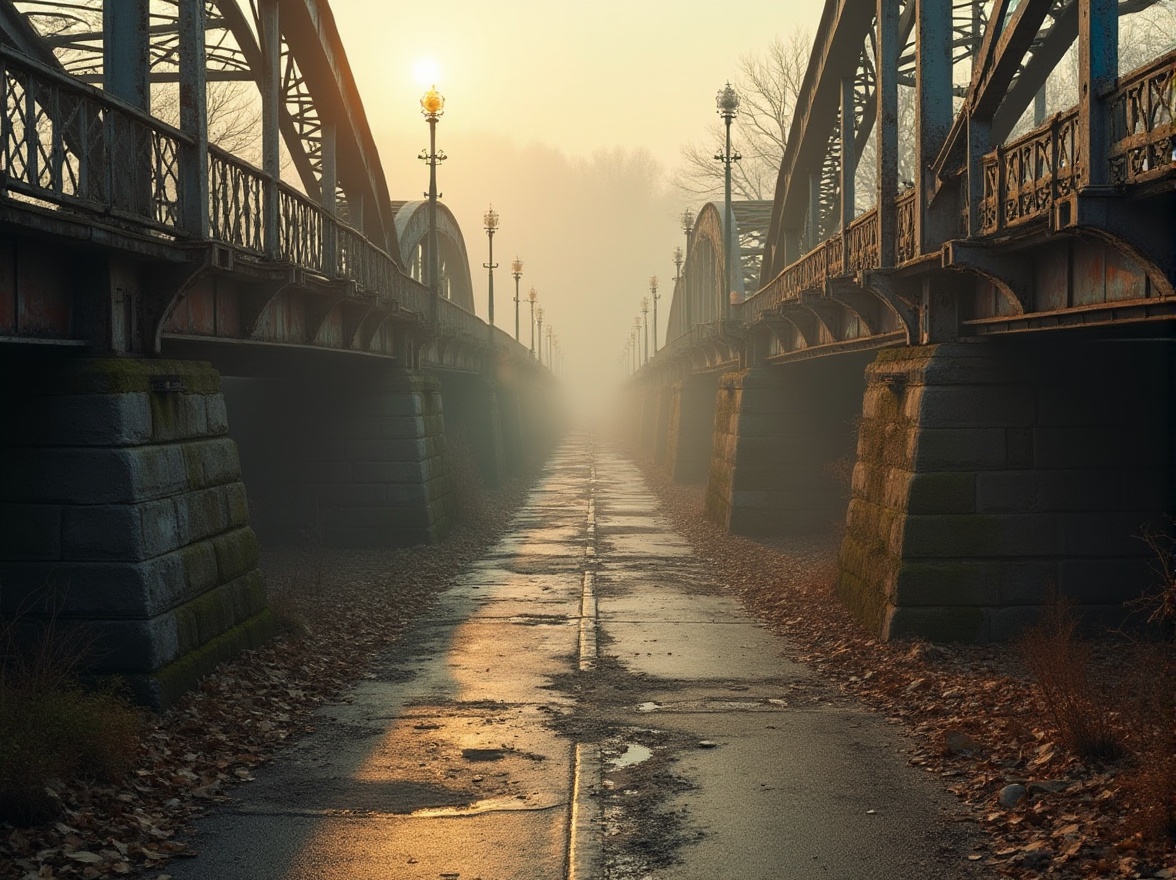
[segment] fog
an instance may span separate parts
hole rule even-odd
[[[683,144],[703,137],[714,116],[714,94],[737,70],[740,55],[762,51],[775,34],[815,25],[822,3],[751,2],[741,7],[739,21],[711,5],[663,2],[570,4],[514,1],[490,5],[459,1],[446,4],[441,22],[432,10],[357,0],[334,0],[333,9],[377,142],[393,200],[421,198],[427,186],[427,167],[416,158],[429,139],[417,100],[426,87],[412,78],[421,58],[436,62],[437,87],[448,100],[437,130],[437,146],[449,156],[439,169],[439,191],[462,228],[471,262],[477,313],[487,316],[487,243],[481,217],[491,202],[501,219],[494,241],[496,326],[514,332],[514,285],[509,263],[517,255],[523,262],[520,341],[530,343],[527,291],[536,286],[546,326],[553,326],[562,351],[563,375],[573,405],[582,412],[598,408],[621,377],[624,347],[651,275],[659,275],[658,340],[664,344],[673,286],[672,248],[684,243],[678,219],[686,206],[698,209],[701,201],[685,199],[671,184]]]
[[[672,247],[683,240],[676,221],[683,205],[667,182],[665,171],[647,152],[616,149],[573,159],[546,144],[518,145],[500,136],[486,135],[449,139],[444,148],[451,158],[442,165],[440,188],[463,228],[473,273],[476,311],[484,320],[487,315],[487,238],[480,218],[491,201],[501,219],[494,242],[496,326],[514,333],[514,284],[509,265],[517,253],[524,265],[520,288],[520,342],[530,344],[530,308],[525,296],[533,285],[544,312],[544,338],[552,327],[562,352],[563,375],[573,403],[579,408],[595,408],[605,391],[621,377],[622,349],[643,297],[649,295],[648,276],[657,273],[663,278],[658,314],[663,342],[673,277]]]

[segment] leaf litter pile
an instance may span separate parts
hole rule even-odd
[[[932,645],[920,642],[883,643],[866,633],[835,596],[836,542],[831,538],[752,539],[729,535],[702,517],[702,488],[678,485],[647,469],[646,475],[672,522],[726,586],[774,631],[787,638],[797,658],[909,733],[908,763],[940,777],[944,786],[965,802],[986,834],[969,859],[990,866],[993,872],[1016,878],[1176,878],[1176,738],[1172,710],[1176,645],[1134,645],[1120,637],[1089,643],[1086,676],[1100,703],[1079,707],[1088,715],[1096,708],[1123,747],[1097,759],[1078,757],[1024,658],[1027,651],[1016,646]]]
[[[526,495],[526,486],[520,481],[486,496],[442,544],[394,550],[335,550],[311,546],[265,552],[262,559],[272,606],[282,631],[260,649],[247,652],[220,667],[166,713],[144,717],[135,771],[120,785],[101,785],[78,779],[53,782],[50,792],[60,813],[55,820],[28,828],[0,823],[0,878],[104,878],[137,874],[165,880],[168,859],[196,855],[182,839],[190,820],[216,803],[226,801],[232,786],[244,781],[287,740],[313,730],[313,711],[362,677],[422,610],[497,539]]]

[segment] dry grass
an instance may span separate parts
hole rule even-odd
[[[56,789],[69,779],[88,779],[104,783],[118,781],[129,772],[138,754],[141,713],[116,689],[83,690],[75,675],[86,655],[87,644],[57,622],[56,613],[38,621],[22,611],[9,618],[0,620],[0,820],[21,824],[44,821],[61,811]]]
[[[1020,641],[1019,648],[1040,689],[1041,699],[1048,715],[1054,722],[1065,745],[1081,758],[1107,761],[1122,756],[1122,748],[1105,695],[1096,694],[1087,676],[1091,654],[1090,644],[1077,636],[1077,619],[1069,602],[1054,595],[1044,608],[1040,623],[1027,631]]]

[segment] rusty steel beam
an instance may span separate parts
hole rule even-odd
[[[775,193],[775,204],[761,272],[761,284],[771,281],[788,263],[784,245],[785,233],[798,231],[803,225],[808,199],[808,172],[821,166],[832,129],[836,122],[842,78],[855,76],[862,44],[871,28],[874,11],[874,0],[828,0],[817,29],[818,38],[797,99]]]
[[[340,185],[349,198],[357,197],[363,205],[362,230],[365,235],[386,250],[398,264],[402,263],[390,210],[391,198],[372,133],[329,5],[321,0],[282,0],[283,34],[315,99],[320,118],[337,124],[336,146]]]

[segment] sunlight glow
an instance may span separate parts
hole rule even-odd
[[[435,85],[439,81],[440,67],[435,59],[428,57],[419,58],[413,63],[412,74],[417,85],[427,88]]]

